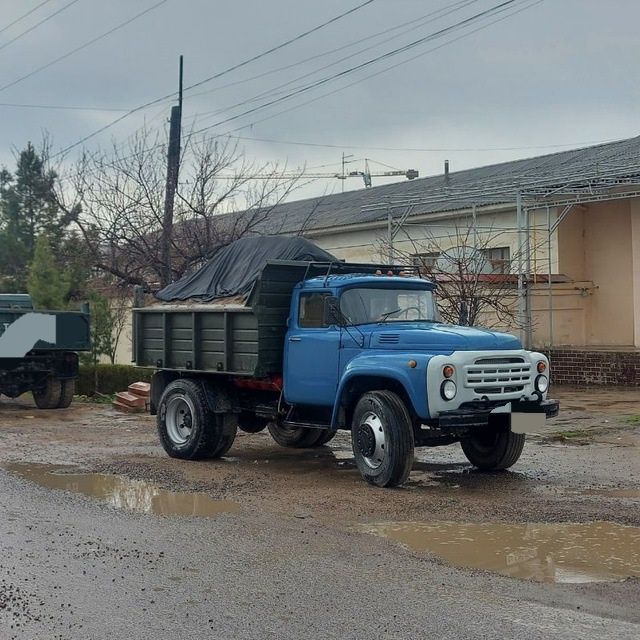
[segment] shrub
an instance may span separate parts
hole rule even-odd
[[[76,393],[80,395],[93,396],[97,392],[107,395],[112,395],[120,391],[125,391],[131,383],[140,381],[150,382],[154,370],[135,367],[130,365],[97,364],[97,373],[92,366],[81,366],[76,388]],[[97,389],[95,383],[97,379]]]

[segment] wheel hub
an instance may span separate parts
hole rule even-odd
[[[365,458],[370,458],[376,450],[376,439],[372,427],[368,424],[361,424],[358,430],[357,437],[357,445],[360,452]]]
[[[386,440],[384,427],[380,417],[373,412],[368,412],[362,418],[355,435],[355,439],[354,448],[361,457],[363,461],[370,469],[377,469],[383,464],[386,453]]]

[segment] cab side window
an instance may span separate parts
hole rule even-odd
[[[301,328],[323,328],[329,326],[324,321],[324,299],[331,294],[327,293],[303,293],[300,297],[298,323]]]

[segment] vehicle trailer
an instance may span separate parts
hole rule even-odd
[[[187,459],[223,456],[232,445],[237,428],[254,433],[267,427],[276,442],[286,447],[313,448],[327,443],[339,429],[350,430],[355,460],[364,479],[377,486],[395,486],[405,482],[411,469],[415,447],[448,445],[458,441],[470,462],[483,470],[507,469],[519,459],[525,440],[524,433],[558,413],[558,402],[547,399],[550,366],[544,354],[525,351],[515,336],[474,328],[440,323],[434,296],[435,284],[420,278],[401,275],[402,267],[336,263],[268,261],[245,303],[171,304],[134,309],[134,361],[140,366],[156,369],[151,386],[151,413],[156,414],[161,443],[170,456]]]
[[[61,311],[34,311],[31,299],[27,294],[0,294],[0,394],[14,398],[31,391],[38,409],[53,409],[66,408],[71,404],[79,371],[77,352],[89,350],[90,346],[89,308],[85,306],[81,312]]]

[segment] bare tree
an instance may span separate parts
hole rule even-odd
[[[66,210],[75,214],[74,219],[94,256],[96,268],[126,284],[140,284],[150,291],[166,284],[167,266],[174,281],[215,254],[219,249],[244,236],[260,233],[279,233],[283,223],[271,224],[270,214],[294,189],[303,172],[291,174],[274,164],[257,165],[249,161],[231,138],[217,139],[187,137],[182,155],[181,170],[170,240],[170,266],[166,264],[166,252],[162,251],[166,145],[165,135],[142,129],[124,149],[114,143],[108,152],[85,153],[78,163],[70,181],[60,192],[60,200]]]
[[[514,266],[518,264],[521,253],[510,251],[509,240],[504,238],[509,232],[497,230],[483,230],[480,234],[472,225],[455,227],[449,232],[441,235],[437,232],[428,229],[427,236],[419,240],[408,238],[410,248],[402,250],[394,249],[396,259],[415,268],[420,276],[432,279],[438,286],[437,293],[441,315],[446,322],[471,326],[520,328],[522,321],[518,316],[517,293],[518,276]]]

